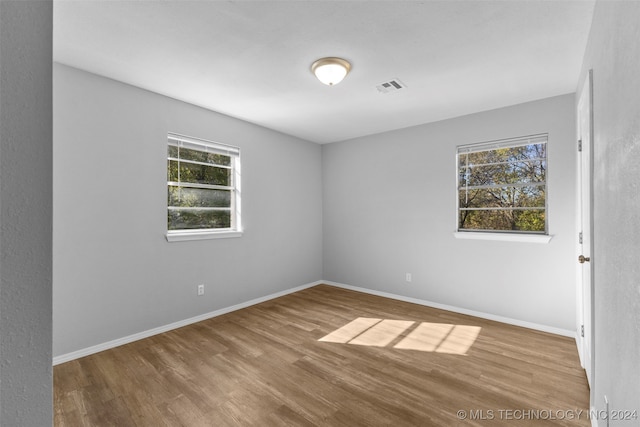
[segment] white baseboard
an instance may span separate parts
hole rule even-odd
[[[261,297],[245,302],[217,310],[180,321],[148,330],[124,337],[89,347],[69,353],[57,356],[53,358],[53,366],[93,354],[139,340],[205,320],[238,310],[286,295],[324,283],[324,281],[317,281]]]
[[[457,307],[409,297],[344,284],[330,281],[324,281],[323,283],[333,286],[365,293],[388,298],[444,310],[486,319],[508,324],[568,337],[576,339],[576,333],[573,331],[554,327],[500,316]]]
[[[404,296],[328,281],[316,281],[245,302],[210,312],[180,321],[141,332],[82,349],[54,357],[53,366],[116,347],[205,320],[283,296],[318,285],[323,284],[370,294],[407,302],[468,315],[559,335],[576,338],[576,334],[572,331],[495,315],[462,308]]]

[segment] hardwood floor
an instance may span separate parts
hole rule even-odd
[[[574,340],[550,334],[328,286],[322,285],[54,367],[54,426],[416,426],[492,426],[499,425],[588,426],[589,390],[579,362]]]

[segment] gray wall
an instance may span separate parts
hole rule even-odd
[[[52,2],[0,1],[0,426],[51,426],[52,413],[51,320],[52,189],[51,185],[52,163],[52,102],[51,98],[52,24]]]
[[[453,306],[575,332],[575,195],[576,157],[574,95],[570,94],[543,100],[323,146],[324,279],[342,283]],[[549,244],[494,241],[458,240],[452,235],[456,227],[456,173],[455,154],[457,145],[528,135],[548,132],[548,196],[550,233],[554,236]],[[405,282],[405,272],[413,273],[411,285]]]
[[[319,280],[322,274],[322,250],[321,151],[320,146],[146,91],[55,63],[54,68],[54,270],[53,321],[54,355],[58,356]],[[170,131],[240,146],[242,159],[242,208],[245,233],[239,238],[167,243],[166,238],[166,135]],[[196,286],[202,283],[207,288],[204,296],[196,297]]]
[[[638,258],[640,251],[640,171],[638,164],[640,157],[640,45],[640,2],[617,2],[601,1],[596,4],[591,32],[578,88],[581,89],[589,69],[593,69],[594,135],[594,234],[592,259],[594,268],[595,304],[594,330],[595,334],[595,385],[592,389],[592,403],[599,409],[604,409],[604,395],[608,397],[611,409],[640,411],[640,290],[640,265]],[[613,422],[610,425],[637,425],[638,420]]]

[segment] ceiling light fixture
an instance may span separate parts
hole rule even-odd
[[[351,64],[347,61],[341,58],[333,57],[325,57],[327,58],[322,58],[314,62],[311,67],[312,71],[319,80],[323,83],[330,86],[340,83],[349,72],[351,68]]]

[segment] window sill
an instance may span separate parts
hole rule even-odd
[[[553,237],[552,235],[532,234],[501,233],[479,232],[454,232],[454,237],[458,239],[477,240],[505,241],[535,243],[547,244]]]
[[[166,233],[166,238],[168,242],[190,241],[197,240],[202,240],[226,238],[234,238],[241,237],[243,233],[242,231],[229,230],[223,231],[206,231],[199,230],[195,231],[174,231]]]

